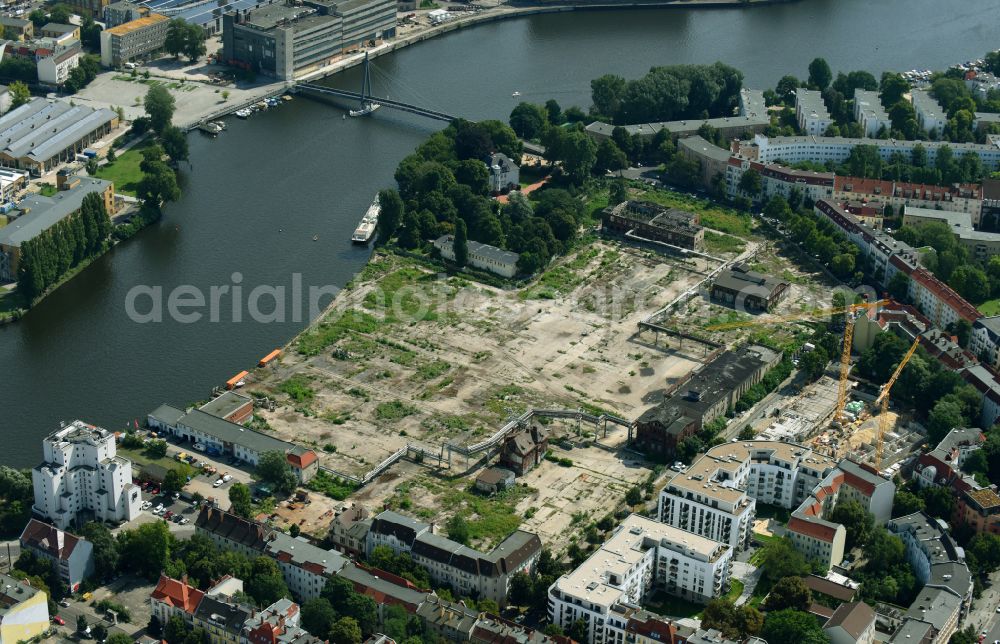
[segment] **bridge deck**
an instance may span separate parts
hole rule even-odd
[[[419,115],[438,120],[450,122],[458,119],[458,117],[405,102],[372,96],[366,97],[366,99],[385,107]],[[363,97],[360,93],[318,85],[313,83],[299,83],[296,87],[300,91],[361,101]]]

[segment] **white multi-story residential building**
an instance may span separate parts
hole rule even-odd
[[[866,137],[875,137],[880,130],[888,133],[891,128],[891,121],[880,101],[878,92],[856,88],[854,96],[854,118],[861,125]]]
[[[588,626],[587,644],[602,644],[620,641],[615,635],[613,607],[622,604],[638,605],[646,593],[656,586],[672,595],[695,601],[706,602],[722,594],[728,585],[733,551],[728,545],[634,514],[626,518],[607,542],[572,572],[562,576],[548,589],[548,611],[551,622],[565,628],[581,618]]]
[[[821,92],[813,90],[800,89],[796,91],[796,116],[798,125],[801,132],[808,135],[821,136],[825,134],[827,130],[834,122],[825,105]]]
[[[838,463],[829,457],[814,453],[810,448],[792,443],[757,440],[718,445],[697,459],[687,471],[673,475],[662,490],[659,499],[659,519],[665,523],[729,545],[735,550],[745,549],[751,537],[754,514],[757,502],[795,510],[788,524],[788,533],[797,547],[812,559],[818,559],[829,567],[841,562],[846,534],[845,527],[824,519],[823,515],[834,507],[838,499],[857,500],[883,524],[890,517],[895,486],[869,468],[847,460]]]
[[[349,560],[335,550],[325,550],[308,542],[303,538],[294,538],[282,532],[275,531],[269,535],[265,549],[266,553],[276,560],[290,591],[302,602],[319,597],[327,579],[340,571]]]
[[[843,163],[856,145],[869,145],[877,148],[880,158],[887,162],[895,152],[903,154],[905,158],[911,158],[915,147],[919,145],[925,150],[928,164],[934,165],[938,149],[947,145],[955,157],[959,158],[968,153],[976,154],[987,168],[994,170],[1000,165],[1000,135],[991,135],[984,144],[931,141],[913,141],[889,139],[854,138],[815,136],[769,137],[757,133],[752,141],[744,141],[740,146],[740,155],[766,163],[779,163],[790,164],[808,161],[819,163]]]
[[[43,442],[44,461],[32,470],[34,493],[33,511],[61,529],[92,519],[102,521],[130,521],[139,515],[141,501],[140,488],[132,484],[132,465],[130,461],[117,456],[114,433],[76,420],[48,436]]]
[[[910,94],[917,121],[922,129],[939,137],[947,124],[947,114],[935,98],[930,95],[927,90],[915,90]]]
[[[675,474],[661,491],[659,502],[659,518],[663,522],[730,545],[735,550],[746,549],[751,538],[756,501],[759,501],[791,509],[806,499],[816,485],[836,465],[835,461],[800,445],[775,441],[747,441],[716,446],[700,457],[685,472]]]

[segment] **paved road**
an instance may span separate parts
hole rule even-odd
[[[1000,615],[996,612],[1000,602],[1000,571],[996,571],[989,576],[991,587],[984,589],[979,599],[974,599],[972,609],[963,627],[973,626],[977,633],[985,632],[994,639],[987,638],[987,642],[991,644],[995,639],[1000,639]]]

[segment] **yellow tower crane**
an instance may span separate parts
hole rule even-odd
[[[874,402],[873,406],[880,406],[880,412],[877,431],[874,467],[880,470],[883,452],[884,437],[888,428],[888,408],[890,391],[919,345],[919,338],[914,341],[890,378],[882,388],[880,393]]]
[[[844,421],[844,410],[847,398],[847,384],[849,372],[851,350],[855,321],[854,314],[871,306],[883,306],[889,304],[890,300],[886,299],[870,303],[853,304],[844,307],[830,308],[777,316],[711,325],[705,327],[706,330],[719,331],[747,327],[767,325],[785,322],[793,322],[804,321],[819,317],[823,317],[840,314],[846,314],[845,326],[838,387],[838,398],[835,413],[835,420],[842,425]]]

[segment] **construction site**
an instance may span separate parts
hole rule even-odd
[[[486,547],[519,525],[534,530],[557,550],[571,542],[569,527],[622,508],[627,489],[650,483],[655,465],[633,447],[635,420],[728,348],[756,343],[774,347],[803,346],[813,331],[803,323],[847,312],[849,321],[862,307],[832,310],[829,299],[835,282],[826,274],[804,270],[770,243],[752,236],[738,251],[718,257],[666,253],[614,241],[592,240],[557,262],[538,279],[519,289],[500,288],[440,274],[417,260],[377,252],[364,272],[339,295],[333,307],[274,359],[246,376],[246,391],[270,403],[255,410],[254,427],[316,450],[325,476],[353,489],[351,500],[371,509],[394,507],[421,518],[444,521],[454,513],[467,517],[475,542]],[[806,383],[794,373],[781,387],[727,423],[727,439],[749,426],[760,437],[813,444],[828,454],[890,464],[918,439],[906,421],[887,411],[888,395],[859,404],[853,399],[845,365],[850,353],[838,357],[818,381]],[[787,288],[770,312],[754,317],[713,301],[712,284],[721,273],[739,267],[775,275]],[[515,487],[487,500],[474,491],[482,468],[496,464],[512,435],[529,427],[542,428],[549,438],[536,466],[517,476]]]

